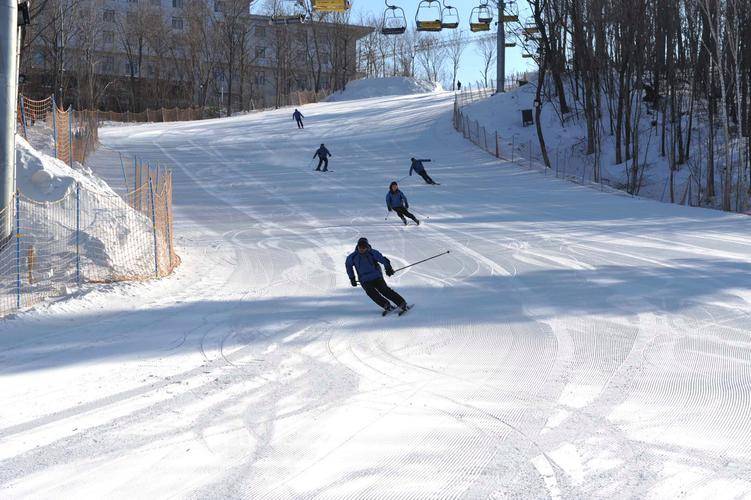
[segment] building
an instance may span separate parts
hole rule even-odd
[[[232,111],[282,104],[288,94],[300,91],[338,90],[357,75],[357,41],[371,32],[373,28],[346,23],[342,15],[332,15],[329,22],[301,22],[300,16],[274,17],[249,14],[247,0],[54,0],[33,21],[22,56],[22,71],[27,79],[20,91],[33,98],[55,94],[60,103],[77,107],[136,112],[161,107],[220,106]]]

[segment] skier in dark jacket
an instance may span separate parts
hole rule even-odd
[[[389,260],[376,250],[372,248],[366,238],[359,238],[355,250],[345,259],[346,271],[353,287],[357,287],[357,278],[368,296],[377,304],[384,309],[384,315],[398,307],[403,310],[407,310],[407,304],[404,298],[388,286],[384,280],[380,264],[384,265],[387,276],[392,276],[394,271]],[[355,270],[357,274],[356,280]],[[396,306],[392,305],[392,301]]]
[[[438,184],[428,175],[424,167],[423,162],[430,162],[430,159],[417,159],[413,157],[411,160],[411,165],[409,173],[411,177],[413,170],[424,179],[426,183],[434,185]]]
[[[302,118],[305,118],[299,110],[295,109],[294,113],[293,114],[293,118],[296,120],[298,128],[300,129],[304,128]]]
[[[389,191],[386,196],[386,203],[389,212],[395,211],[405,225],[408,224],[404,216],[411,218],[418,226],[421,222],[412,214],[408,211],[409,205],[407,198],[399,189],[396,180],[390,184]]]
[[[323,165],[323,172],[327,172],[328,162],[328,157],[332,156],[328,149],[322,143],[314,154],[312,158],[318,157],[319,161],[316,171],[321,171],[321,165]]]

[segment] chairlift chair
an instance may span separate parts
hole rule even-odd
[[[490,21],[485,21],[480,19],[487,19],[489,12],[488,4],[482,4],[473,8],[470,14],[470,30],[473,32],[481,32],[490,30]],[[492,13],[490,16],[492,22]]]
[[[399,35],[405,33],[407,26],[407,22],[404,10],[400,7],[394,5],[390,5],[387,0],[385,0],[386,8],[384,12],[381,33],[384,35]]]
[[[351,6],[348,0],[312,0],[312,7],[314,11],[325,12],[337,12],[342,13],[348,10]]]
[[[493,20],[493,14],[491,10],[486,1],[486,2],[480,4],[478,12],[478,21],[489,25]]]
[[[441,31],[443,27],[442,18],[442,9],[439,0],[421,0],[418,5],[417,11],[415,15],[416,29],[419,31],[436,32]]]
[[[456,29],[460,23],[458,10],[444,2],[444,7],[442,13],[442,28],[447,29]]]
[[[519,22],[519,17],[518,6],[513,2],[507,2],[505,5],[505,10],[502,15],[503,22]]]

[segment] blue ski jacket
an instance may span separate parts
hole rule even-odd
[[[331,154],[327,148],[325,147],[319,147],[313,156],[314,158],[317,156],[321,159],[325,159],[331,156]]]
[[[298,121],[304,117],[301,112],[300,113],[297,109],[293,114],[293,118]]]
[[[389,268],[391,265],[390,261],[379,252],[371,247],[364,253],[360,254],[356,246],[354,251],[345,259],[346,270],[350,280],[355,279],[354,271],[356,270],[360,283],[366,283],[383,277],[382,270],[379,263]]]
[[[386,201],[387,207],[390,211],[395,208],[404,208],[408,209],[409,205],[408,201],[406,197],[398,188],[396,192],[389,191],[386,196]]]
[[[425,173],[425,169],[423,163],[424,162],[429,162],[432,160],[428,159],[414,159],[416,160],[412,161],[410,169],[409,174],[411,177],[413,169],[417,174],[420,174]]]

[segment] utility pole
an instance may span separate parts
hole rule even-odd
[[[497,93],[503,93],[505,90],[505,25],[504,21],[505,5],[505,0],[498,0],[498,16],[497,47],[496,90]]]
[[[15,188],[15,140],[16,118],[17,85],[18,73],[17,68],[18,36],[19,31],[18,22],[18,0],[0,0],[0,215],[0,246],[11,237],[13,229],[13,212],[12,205]]]

